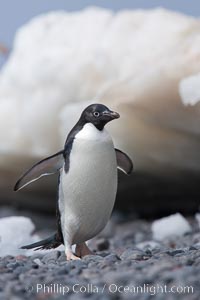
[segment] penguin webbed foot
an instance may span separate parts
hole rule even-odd
[[[65,253],[66,255],[66,259],[67,261],[74,260],[80,260],[80,257],[79,257],[74,254],[73,253],[71,250],[67,250]]]
[[[86,243],[80,243],[82,244],[77,244],[75,250],[75,254],[70,250],[72,249],[67,249],[65,252],[66,256],[66,260],[68,261],[73,260],[79,260],[85,256],[88,255],[94,255],[94,254],[88,247]]]
[[[78,257],[83,257],[87,255],[94,255],[94,254],[88,247],[86,243],[80,243],[82,244],[78,244],[77,243],[75,252]]]

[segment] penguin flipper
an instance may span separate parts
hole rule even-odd
[[[120,150],[115,148],[116,157],[117,161],[117,165],[118,169],[119,169],[126,174],[129,175],[132,173],[133,169],[133,165],[132,161],[128,155]]]
[[[20,247],[20,249],[31,249],[36,248],[35,251],[38,250],[46,249],[51,249],[56,248],[62,244],[62,242],[61,240],[56,233],[55,234],[46,239],[42,240],[38,242],[27,245]]]
[[[17,191],[22,188],[41,177],[46,175],[50,175],[55,173],[58,172],[63,165],[64,164],[64,160],[63,151],[60,151],[55,154],[44,159],[40,161],[34,165],[26,172],[22,176],[17,182],[14,187],[14,191]]]

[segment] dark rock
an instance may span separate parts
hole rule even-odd
[[[85,268],[87,267],[87,263],[83,260],[73,260],[75,261],[71,261],[67,262],[66,267],[72,269],[76,269],[74,268],[80,269]]]
[[[111,255],[106,256],[103,261],[107,263],[114,263],[121,260],[120,259],[116,254],[109,254]]]
[[[36,252],[32,255],[31,255],[29,259],[34,260],[34,259],[38,259],[42,260],[42,259],[44,256],[44,254],[42,254],[37,251],[34,251]]]
[[[56,271],[57,275],[62,275],[70,273],[69,272],[69,270],[64,266],[60,266]]]
[[[111,254],[105,257],[104,258],[98,265],[99,268],[103,269],[108,268],[113,269],[115,263],[120,261],[120,258],[115,254]]]
[[[4,260],[7,261],[14,260],[16,258],[14,256],[8,255],[4,257]]]
[[[190,266],[194,264],[194,260],[191,258],[187,258],[186,265]]]
[[[189,249],[190,251],[197,250],[198,250],[198,248],[194,246],[190,246]]]
[[[66,257],[66,255],[64,251],[63,251],[61,252],[60,253],[60,254],[57,260],[59,262],[67,262]]]
[[[30,269],[32,266],[32,264],[28,264],[25,266],[19,266],[13,270],[14,273],[18,275],[20,275],[20,274],[30,270]]]
[[[38,258],[34,259],[33,261],[36,265],[41,266],[43,265],[42,261]]]
[[[42,259],[42,263],[43,262],[46,264],[50,264],[48,263],[53,262],[55,263],[60,255],[60,252],[58,251],[50,251],[50,252],[44,255]]]
[[[102,238],[100,240],[99,238],[96,242],[96,244],[97,250],[101,251],[109,249],[110,244],[108,239]]]
[[[180,249],[178,249],[171,251],[167,251],[167,255],[168,254],[172,256],[175,256],[179,254],[183,254],[184,252],[184,251]]]
[[[11,262],[7,264],[7,268],[12,269],[14,269],[21,265],[20,263],[15,261],[16,262]]]
[[[96,262],[104,260],[102,259],[104,258],[99,255],[88,255],[86,256],[85,256],[81,259],[87,262]]]
[[[200,250],[200,243],[196,243],[198,244],[194,244],[193,247],[197,249],[195,250]]]

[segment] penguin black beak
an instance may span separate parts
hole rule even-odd
[[[120,118],[120,116],[117,112],[111,111],[106,111],[103,113],[104,114],[102,115],[109,116],[111,120]]]

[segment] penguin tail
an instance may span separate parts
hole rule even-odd
[[[20,247],[20,249],[31,249],[36,248],[35,251],[38,250],[47,249],[51,249],[56,248],[62,244],[61,240],[59,239],[57,234],[54,234],[48,238],[35,243],[34,243]]]

